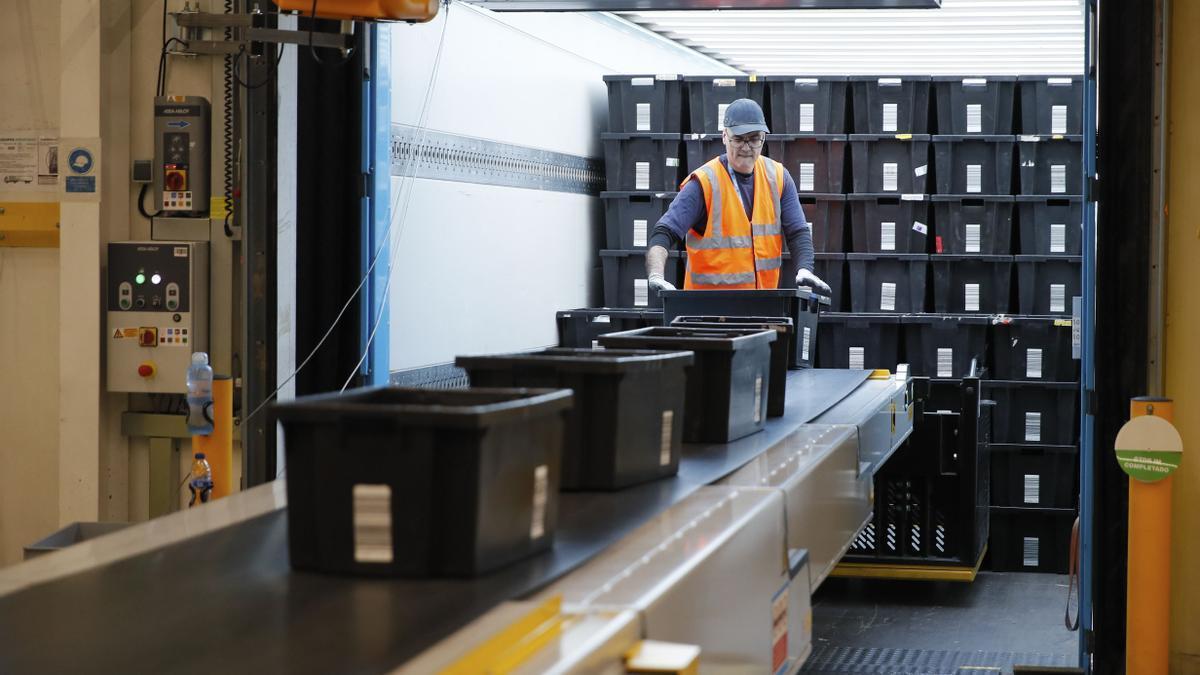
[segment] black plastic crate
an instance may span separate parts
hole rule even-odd
[[[1031,255],[1081,255],[1082,249],[1083,215],[1081,196],[1075,196],[1055,198],[1038,196],[1019,196],[1015,198],[1019,211],[1020,254]]]
[[[690,128],[686,130],[692,133],[719,134],[723,129],[724,112],[727,105],[737,99],[748,98],[756,101],[761,107],[764,102],[764,82],[760,80],[753,81],[747,76],[728,77],[690,76],[684,78],[687,86],[690,109]]]
[[[906,315],[900,319],[904,329],[905,358],[913,375],[934,378],[966,378],[984,366],[988,349],[987,341],[990,318],[982,316],[932,315]]]
[[[959,77],[955,76],[935,76],[932,78],[936,102],[938,132],[945,134],[1012,134],[1016,76]]]
[[[770,385],[770,344],[778,338],[776,330],[699,329],[669,326],[648,328],[602,336],[599,343],[606,348],[672,350],[686,350],[694,353],[695,363],[688,369],[684,419],[684,442],[726,443],[762,430],[766,419]]]
[[[1075,383],[1062,383],[994,380],[985,383],[984,397],[997,402],[993,414],[993,440],[997,443],[1076,445],[1078,441],[1078,421],[1079,385]]]
[[[556,319],[559,339],[558,346],[565,348],[593,348],[597,346],[596,338],[600,335],[611,332],[619,332],[657,325],[663,325],[662,310],[643,310],[623,308],[583,308],[557,312]]]
[[[933,289],[934,311],[940,313],[1004,313],[1009,312],[1013,256],[935,254],[930,257],[933,270]]]
[[[556,528],[561,454],[565,419],[573,398],[569,390],[483,389],[430,390],[380,387],[303,397],[272,405],[286,440],[289,554],[294,569],[373,576],[475,576],[551,548]]]
[[[454,364],[466,371],[473,387],[517,387],[571,389],[574,394],[574,404],[567,417],[562,454],[560,487],[564,490],[612,490],[676,474],[679,463],[686,383],[686,369],[694,361],[690,352],[551,348],[534,352],[457,357]]]
[[[630,307],[637,308],[662,306],[661,298],[648,285],[645,263],[646,250],[600,250],[603,269],[604,292],[605,304],[611,307]],[[683,274],[687,259],[680,251],[670,251],[664,267],[664,279],[678,287],[683,284]]]
[[[852,191],[856,193],[900,193],[923,194],[927,192],[927,182],[929,170],[929,148],[931,135],[890,135],[853,134],[848,137],[851,143],[852,181]]]
[[[989,567],[992,571],[1013,572],[1039,572],[1061,574],[1068,573],[1070,542],[1071,533],[1076,514],[1075,509],[1045,509],[993,507],[991,513],[989,544]]]
[[[1079,380],[1080,362],[1072,357],[1072,330],[1071,319],[1048,317],[1021,316],[1017,317],[1000,316],[993,318],[992,337],[993,377],[1005,380],[1016,380],[1074,382]]]
[[[1079,459],[1077,446],[1002,444],[992,444],[990,448],[991,460],[991,483],[992,505],[997,506],[1028,508],[1061,508],[1072,509],[1077,506],[1079,490],[1078,477]]]
[[[845,251],[845,218],[847,197],[843,194],[800,194],[799,199],[807,221],[811,227],[814,250],[819,253],[840,253]]]
[[[929,76],[903,76],[897,77],[853,76],[849,78],[852,90],[854,126],[854,133],[883,134],[907,133],[920,134],[928,133],[929,102],[931,82]]]
[[[1005,195],[976,196],[972,195],[932,195],[931,199],[935,215],[935,252],[958,255],[1009,255],[1012,251],[1012,222],[1014,207],[1014,197]]]
[[[821,347],[817,353],[817,365],[822,368],[857,369],[884,369],[894,371],[897,364],[903,361],[900,348],[901,325],[899,316],[880,314],[823,313],[818,330],[818,340]]]
[[[1068,315],[1072,313],[1074,296],[1081,296],[1082,280],[1082,256],[1021,256],[1015,256],[1018,275],[1018,313],[1030,315]]]
[[[1021,133],[1059,135],[1082,133],[1083,79],[1080,75],[1067,76],[1022,76],[1018,78],[1021,104]]]
[[[795,327],[789,317],[736,317],[714,316],[679,316],[670,325],[691,328],[724,328],[764,330],[775,330],[778,334],[777,339],[771,343],[770,368],[771,373],[767,409],[767,417],[780,417],[784,415],[786,404],[786,384],[789,361],[795,349]],[[815,341],[815,335],[811,335],[810,328],[804,327],[811,340]],[[813,353],[806,348],[807,355]]]
[[[801,338],[794,346],[789,366],[795,368],[802,367],[812,359],[805,355],[805,345],[803,339],[806,333],[810,336],[816,331],[819,315],[826,301],[807,289],[793,288],[729,290],[685,290],[667,291],[662,294],[664,319],[668,325],[681,316],[718,316],[786,317],[791,319],[797,335]]]
[[[841,134],[847,132],[847,115],[848,79],[843,76],[770,76],[765,79],[767,91],[770,125],[772,132],[783,134]]]
[[[682,160],[681,138],[679,134],[640,134],[602,133],[601,138],[604,144],[607,187],[609,191],[677,191],[682,180],[687,175]]]
[[[1010,195],[1012,186],[1012,166],[1015,135],[936,135],[932,137],[936,170],[936,191],[941,194]]]
[[[852,312],[886,312],[907,313],[924,311],[926,290],[927,267],[930,256],[923,254],[872,254],[850,253],[845,255],[849,264],[850,284],[850,304]]]
[[[685,134],[683,138],[686,160],[686,171],[690,173],[714,158],[726,153],[726,148],[720,133],[714,134]]]
[[[600,196],[605,207],[606,241],[609,249],[645,249],[657,221],[665,214],[677,192],[626,192],[602,192]]]
[[[930,216],[928,199],[925,195],[865,194],[847,195],[851,212],[852,234],[852,250],[856,252],[877,254],[906,253],[928,253]]]
[[[818,135],[785,135],[773,134],[767,137],[765,154],[774,160],[780,162],[791,175],[799,194],[814,193],[839,193],[843,192],[847,136],[834,134]]]
[[[1045,196],[1082,194],[1082,155],[1083,149],[1082,136],[1058,137],[1020,136],[1018,141],[1019,151],[1020,194]]]
[[[602,77],[608,88],[609,133],[681,133],[684,129],[683,105],[684,89],[682,78],[677,75],[606,75]]]

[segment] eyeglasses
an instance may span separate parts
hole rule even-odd
[[[759,148],[765,143],[765,135],[756,135],[751,137],[741,136],[730,136],[730,141],[735,145],[739,145],[745,147]]]

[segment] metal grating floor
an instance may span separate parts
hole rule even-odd
[[[988,673],[1011,673],[1013,665],[1054,666],[1063,667],[1074,664],[1066,656],[1008,652],[978,651],[974,652],[914,649],[847,647],[824,646],[816,648],[801,672],[813,675],[876,674],[899,675],[982,675]]]

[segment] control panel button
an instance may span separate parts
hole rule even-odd
[[[157,327],[141,327],[138,332],[139,346],[144,347],[156,347],[158,343]]]
[[[144,362],[138,366],[138,375],[143,378],[148,378],[153,377],[156,373],[156,366],[151,362]]]

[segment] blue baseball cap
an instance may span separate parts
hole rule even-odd
[[[770,133],[765,121],[765,117],[761,108],[756,102],[750,99],[743,98],[731,102],[726,109],[723,122],[723,126],[733,135],[738,136],[755,132]]]

